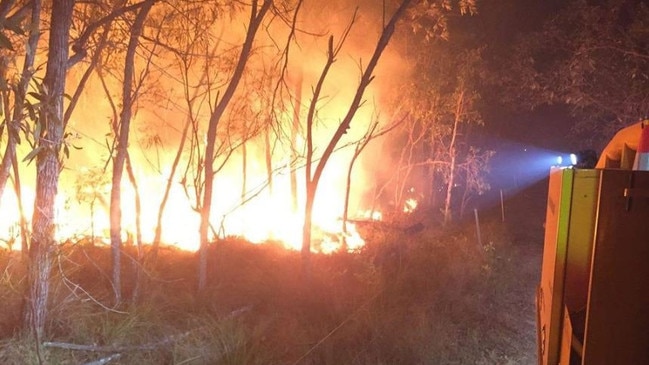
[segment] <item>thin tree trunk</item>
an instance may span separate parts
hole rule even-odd
[[[342,43],[334,49],[332,37],[329,41],[328,59],[317,85],[314,90],[314,95],[310,105],[307,121],[307,150],[306,173],[307,186],[302,248],[303,269],[308,281],[310,277],[311,225],[312,211],[319,180],[329,159],[340,140],[350,127],[352,121],[361,103],[366,89],[373,79],[373,72],[383,52],[387,46],[395,30],[397,22],[405,12],[412,0],[403,0],[384,28],[366,68],[363,72],[354,97],[345,116],[334,133],[317,164],[312,176],[311,172],[313,161],[313,139],[312,130],[314,122],[315,107],[324,81],[331,66],[335,60],[335,56],[340,49]],[[344,43],[346,35],[341,39]]]
[[[349,206],[349,202],[351,189],[351,178],[354,164],[360,154],[360,150],[357,146],[351,159],[348,167],[346,179],[346,186],[344,200],[344,205],[342,219],[342,245],[341,249],[346,251],[347,247],[347,242],[346,237],[348,232],[347,227]]]
[[[456,107],[455,116],[451,140],[449,147],[450,163],[445,202],[444,213],[444,224],[448,224],[451,220],[451,209],[452,191],[455,181],[456,155],[456,142],[458,130],[458,126],[463,112],[464,93],[462,90],[458,96]]]
[[[245,140],[242,144],[242,173],[241,196],[241,202],[242,206],[244,204],[246,200],[247,186],[247,150],[246,143]],[[244,129],[246,128],[244,124]]]
[[[12,163],[13,164],[14,178],[14,188],[17,201],[18,209],[20,217],[19,222],[20,227],[21,249],[21,254],[23,258],[27,257],[29,246],[28,223],[24,212],[24,208],[22,198],[22,193],[20,176],[18,164],[16,156],[14,155]]]
[[[269,197],[273,197],[273,175],[272,152],[272,148],[270,138],[271,128],[266,128],[264,135],[265,157],[265,162],[267,178],[268,183]]]
[[[143,254],[141,220],[141,199],[139,189],[132,165],[130,157],[127,151],[126,162],[126,169],[129,180],[134,190],[135,200],[134,204],[135,212],[135,227],[136,231],[135,238],[135,242],[137,253],[137,259],[133,262],[135,275],[135,282],[131,297],[132,302],[137,302],[140,291],[142,276]]]
[[[183,128],[181,139],[176,155],[172,164],[163,195],[158,211],[153,244],[153,257],[156,257],[162,238],[162,220],[167,201],[169,196],[175,174],[180,161],[191,122],[188,118]]]
[[[288,163],[293,164],[297,159],[297,141],[300,125],[300,119],[302,99],[302,94],[303,74],[301,68],[298,71],[298,77],[295,83],[295,102],[293,112],[293,121],[291,131],[290,162]],[[290,172],[291,200],[291,208],[293,213],[296,213],[298,209],[298,200],[297,177],[297,171],[291,165]]]
[[[198,124],[192,114],[196,98],[199,94],[199,89],[195,88],[190,98],[187,82],[183,89],[185,100],[189,113],[185,124],[183,130],[179,146],[177,150],[165,188],[164,194],[159,206],[152,252],[152,260],[156,259],[159,248],[162,238],[162,220],[172,185],[172,183],[182,156],[189,131],[192,131],[193,140],[198,140]],[[205,83],[209,78],[209,73],[208,64],[206,63],[198,83],[200,85]],[[184,74],[187,75],[189,69],[188,60],[180,56]],[[208,53],[208,57],[212,57],[217,49],[219,48],[220,42],[216,42],[211,45],[211,49]],[[197,191],[197,206],[200,206],[199,199],[200,194]],[[184,181],[182,186],[185,187]],[[187,76],[183,76],[187,80]]]
[[[201,292],[205,289],[207,282],[207,256],[208,234],[210,223],[213,191],[214,169],[215,149],[217,131],[219,122],[235,92],[242,77],[246,65],[252,51],[253,42],[257,32],[265,16],[271,8],[272,0],[265,0],[260,8],[258,5],[258,0],[253,0],[251,6],[251,11],[249,25],[245,40],[234,71],[233,75],[216,107],[210,117],[208,126],[204,165],[204,184],[202,205],[200,211],[200,227],[199,229],[200,241],[198,271],[198,291]]]
[[[365,136],[357,143],[352,157],[349,164],[347,172],[343,214],[342,220],[343,245],[342,249],[346,250],[347,246],[346,237],[348,232],[347,229],[348,214],[349,208],[349,201],[351,189],[352,175],[353,168],[357,159],[373,137],[374,132],[378,124],[374,122],[369,128]]]
[[[311,257],[311,243],[312,221],[313,207],[315,198],[316,186],[312,181],[307,181],[306,186],[305,208],[305,212],[303,230],[303,242],[301,250],[302,266],[302,270],[303,278],[306,283],[310,283],[312,275],[312,271],[310,259]]]
[[[137,96],[133,94],[134,62],[136,49],[139,43],[139,38],[144,26],[144,22],[155,0],[147,0],[138,13],[131,29],[131,33],[125,59],[122,99],[122,111],[120,117],[120,121],[116,156],[113,161],[113,170],[110,209],[110,228],[112,261],[113,269],[112,273],[115,299],[115,304],[120,304],[122,299],[121,278],[121,247],[122,243],[121,236],[121,183],[127,152],[133,103]]]
[[[45,127],[41,135],[35,136],[37,148],[42,148],[36,157],[37,172],[36,183],[36,193],[32,223],[32,238],[29,251],[28,290],[24,311],[24,326],[26,331],[34,336],[39,343],[44,336],[47,313],[52,252],[55,248],[55,200],[57,193],[60,168],[59,154],[63,140],[63,97],[65,89],[66,67],[68,60],[69,36],[74,0],[53,1],[46,73],[42,83],[47,90],[44,107],[41,112],[40,122]]]
[[[20,124],[24,118],[24,106],[27,89],[34,72],[33,67],[36,54],[37,45],[40,37],[40,26],[41,4],[41,0],[34,0],[31,5],[32,8],[29,29],[30,29],[29,36],[27,41],[25,57],[18,87],[15,89],[14,100],[14,108],[12,117],[7,122],[7,143],[0,167],[0,203],[9,176],[13,161],[16,157],[16,148],[18,141],[17,139],[20,132]],[[5,101],[5,106],[8,107],[8,102]],[[9,112],[4,114],[8,116]],[[11,4],[5,3],[9,6]]]

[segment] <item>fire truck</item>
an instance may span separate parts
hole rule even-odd
[[[538,351],[539,365],[649,364],[649,172],[632,166],[648,156],[646,136],[649,132],[649,124],[645,121],[627,128],[642,128],[632,133],[632,129],[620,131],[603,152],[595,168],[552,168],[549,177],[541,280],[536,293]]]

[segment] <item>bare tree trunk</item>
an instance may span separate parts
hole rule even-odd
[[[345,193],[343,214],[342,218],[343,248],[345,251],[347,247],[346,237],[348,232],[347,229],[348,214],[349,208],[349,201],[351,189],[351,178],[354,165],[358,157],[374,136],[374,132],[379,122],[370,125],[369,129],[363,138],[357,142],[356,146],[348,167],[346,181],[346,189]]]
[[[306,188],[305,207],[305,211],[303,231],[303,242],[301,250],[302,264],[302,273],[306,282],[309,283],[311,279],[312,274],[311,261],[310,263],[311,251],[310,253],[311,245],[312,218],[316,187],[312,181],[307,181]]]
[[[299,131],[302,99],[302,94],[303,74],[301,68],[298,72],[298,77],[295,81],[295,102],[293,112],[293,121],[291,131],[290,162],[292,165],[297,159],[298,155],[296,150],[297,146],[297,139]],[[292,213],[296,213],[298,209],[297,170],[291,167],[290,172],[291,200]]]
[[[134,64],[135,54],[144,25],[144,22],[155,0],[147,0],[138,13],[131,29],[131,33],[125,59],[122,99],[122,111],[120,117],[120,121],[116,156],[113,160],[113,170],[110,209],[110,228],[112,259],[113,269],[112,273],[116,306],[122,300],[121,277],[121,195],[121,182],[124,166],[126,161],[133,101],[138,97],[133,94]]]
[[[265,162],[268,185],[269,195],[271,198],[273,194],[273,173],[272,152],[272,148],[270,136],[271,132],[271,128],[266,128],[264,135],[265,155]]]
[[[349,31],[342,37],[342,42],[334,48],[332,37],[329,41],[328,58],[314,91],[313,97],[310,104],[307,120],[307,146],[306,175],[306,194],[305,217],[303,232],[302,250],[303,272],[309,281],[311,271],[310,262],[312,211],[318,184],[325,167],[335,148],[340,140],[350,127],[352,121],[361,103],[366,89],[373,79],[373,72],[383,52],[387,46],[395,30],[397,22],[405,12],[412,0],[403,0],[384,28],[366,68],[362,73],[355,95],[344,118],[339,125],[322,154],[312,175],[313,153],[313,139],[312,130],[314,122],[316,105],[326,76]]]
[[[341,249],[346,251],[347,247],[347,242],[346,237],[348,232],[347,227],[348,220],[349,202],[351,189],[352,173],[354,165],[362,149],[357,145],[348,167],[346,179],[346,187],[344,199],[344,205],[342,219],[342,245]]]
[[[246,200],[247,186],[247,151],[246,142],[244,141],[241,146],[242,148],[242,173],[241,196],[241,202],[242,206],[244,204]],[[246,128],[244,124],[244,129]]]
[[[456,155],[456,142],[458,130],[458,126],[463,112],[464,96],[464,92],[461,90],[456,101],[456,107],[455,116],[449,151],[450,163],[447,184],[447,188],[444,209],[444,224],[448,224],[451,220],[451,210],[452,192],[455,181]]]
[[[7,121],[7,143],[0,167],[0,203],[6,186],[6,183],[9,177],[12,165],[12,161],[16,154],[17,136],[20,131],[18,123],[21,121],[18,120],[13,119]],[[22,109],[22,105],[18,106],[18,92],[15,96],[16,100],[14,111]],[[6,101],[2,101],[6,104]],[[3,79],[4,75],[2,75]]]
[[[12,162],[14,174],[14,188],[16,196],[19,214],[20,216],[19,223],[20,227],[21,247],[21,254],[23,258],[27,256],[29,248],[29,236],[28,234],[29,230],[27,220],[24,212],[24,208],[22,199],[22,195],[19,169],[17,159],[15,154]]]
[[[34,0],[31,5],[31,15],[29,27],[29,37],[27,41],[25,57],[18,87],[14,90],[14,108],[12,117],[7,122],[7,143],[0,167],[0,202],[4,192],[13,162],[16,157],[16,148],[20,131],[20,125],[24,118],[24,106],[27,89],[34,72],[33,67],[37,46],[40,36],[40,24],[41,4],[41,0]],[[5,107],[8,107],[8,101],[5,101]],[[4,114],[9,117],[9,112]],[[10,6],[8,1],[6,6]],[[5,79],[5,74],[1,76]]]
[[[162,220],[165,208],[167,203],[175,173],[179,164],[182,154],[191,122],[189,118],[186,122],[182,132],[181,140],[173,162],[171,166],[171,170],[169,174],[161,202],[158,211],[153,244],[153,252],[154,258],[157,253],[162,237]]]
[[[126,169],[129,180],[134,190],[135,198],[134,206],[135,210],[135,242],[137,253],[137,259],[133,262],[135,275],[135,282],[131,298],[132,302],[137,302],[140,293],[141,279],[142,281],[143,250],[141,222],[141,199],[139,189],[132,165],[130,157],[127,150],[126,163]]]
[[[28,289],[24,311],[24,329],[39,341],[43,338],[45,330],[51,264],[51,254],[55,247],[55,199],[57,194],[60,165],[59,154],[63,140],[63,99],[67,69],[69,42],[69,36],[74,0],[61,0],[53,2],[52,7],[47,66],[43,84],[47,91],[47,95],[43,95],[45,102],[41,110],[39,123],[43,123],[44,128],[41,135],[35,136],[37,147],[41,149],[36,156],[37,171],[36,184],[36,193],[32,223],[32,238],[29,252]]]
[[[214,168],[216,138],[218,125],[242,77],[246,65],[251,53],[254,40],[257,32],[264,18],[270,9],[272,4],[272,0],[265,0],[259,8],[257,0],[253,0],[251,6],[251,11],[248,29],[246,35],[233,75],[216,107],[210,117],[208,128],[205,154],[204,161],[204,184],[202,204],[200,211],[200,229],[199,227],[200,241],[198,271],[198,291],[201,292],[205,289],[207,282],[207,256],[208,234],[210,223],[210,218],[213,192]]]
[[[36,48],[40,37],[40,26],[41,4],[40,0],[32,2],[31,7],[30,29],[22,72],[18,87],[15,89],[14,100],[14,107],[12,119],[7,123],[8,139],[6,150],[0,169],[0,202],[4,189],[8,173],[7,161],[11,161],[14,173],[14,185],[20,218],[21,253],[23,257],[27,256],[29,248],[28,226],[23,207],[20,174],[16,153],[17,137],[19,132],[20,124],[24,118],[24,104],[28,85],[33,75],[33,66],[36,52]],[[5,104],[8,108],[8,103],[6,100]]]

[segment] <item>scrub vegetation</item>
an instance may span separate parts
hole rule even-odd
[[[195,289],[196,254],[176,249],[162,247],[145,268],[147,278],[136,303],[109,309],[113,292],[110,283],[110,247],[88,245],[84,240],[62,244],[56,253],[47,334],[40,349],[33,340],[20,335],[20,309],[26,270],[19,263],[20,252],[2,251],[0,294],[4,308],[0,317],[0,364],[37,364],[40,358],[47,364],[482,364],[530,364],[536,361],[534,291],[539,279],[545,185],[540,184],[505,201],[507,216],[503,223],[500,207],[480,213],[481,244],[478,244],[474,217],[442,228],[441,217],[415,211],[408,222],[419,221],[424,227],[416,233],[383,223],[358,225],[368,243],[358,252],[313,256],[313,276],[306,286],[301,275],[301,254],[272,243],[254,245],[234,237],[209,245],[209,287],[198,296]],[[135,270],[126,247],[123,284],[134,283]],[[123,291],[127,297],[133,287]]]

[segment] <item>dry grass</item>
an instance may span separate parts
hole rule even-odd
[[[118,354],[109,364],[493,364],[535,363],[533,291],[536,284],[537,254],[534,248],[528,249],[513,245],[510,233],[501,222],[487,220],[482,226],[484,246],[480,247],[475,240],[475,227],[469,223],[442,230],[431,225],[413,235],[387,228],[367,227],[373,238],[362,251],[353,254],[313,255],[313,279],[308,283],[302,278],[299,253],[285,250],[274,244],[254,245],[234,239],[214,244],[209,252],[209,287],[201,296],[195,295],[196,258],[193,254],[169,248],[161,250],[156,261],[147,263],[145,284],[139,301],[113,308],[107,248],[76,244],[64,244],[56,261],[47,341],[96,346],[103,351],[86,351],[47,347],[41,347],[41,357],[49,364],[81,364]],[[19,329],[21,293],[24,275],[18,256],[0,252],[0,297],[4,309],[0,316],[0,364],[36,364],[38,359],[33,341],[21,337]],[[132,260],[124,258],[124,292],[129,296],[134,282]]]

